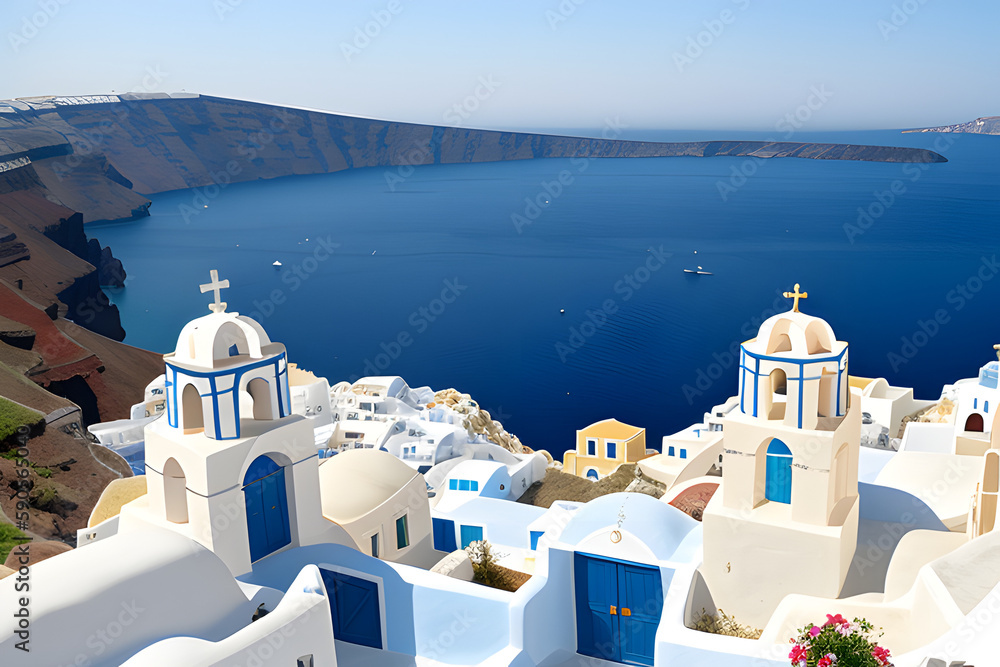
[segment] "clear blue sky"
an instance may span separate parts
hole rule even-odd
[[[772,130],[780,119],[809,101],[813,86],[831,94],[808,114],[808,130],[909,127],[966,121],[981,115],[1000,115],[1000,41],[996,36],[1000,7],[996,0],[696,0],[495,0],[381,0],[352,2],[329,0],[6,0],[0,6],[0,98],[99,93],[136,89],[196,92],[414,122],[445,123],[459,119],[465,127],[546,128],[595,128],[616,115],[632,128]],[[369,25],[370,42],[355,38],[373,20],[373,12],[382,16],[384,26]],[[452,108],[478,91],[481,98],[468,101],[460,116]],[[494,82],[492,91],[480,85],[480,79]],[[688,41],[701,39],[701,52]]]

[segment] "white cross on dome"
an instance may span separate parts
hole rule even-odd
[[[209,304],[209,309],[215,313],[220,313],[226,311],[227,303],[221,301],[221,290],[225,288],[229,288],[230,284],[228,279],[220,281],[218,277],[218,271],[214,269],[210,271],[212,282],[200,285],[200,289],[202,293],[213,291],[215,299],[214,303]]]

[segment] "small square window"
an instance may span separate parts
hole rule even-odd
[[[668,455],[671,456],[675,456],[675,447],[673,446],[669,446],[668,449]]]
[[[587,439],[587,456],[593,457],[597,455],[597,439]]]
[[[682,459],[686,459],[687,457],[687,450],[683,448],[681,449],[680,450],[680,458]]]
[[[468,480],[459,480],[459,490],[467,491],[470,490],[470,481]]]
[[[617,459],[617,443],[612,441],[606,441],[606,458],[611,459]]]
[[[458,480],[456,479],[450,479],[449,482],[449,490],[457,490],[458,488]]]
[[[479,485],[478,481],[471,481],[471,491],[478,491],[479,489]]]
[[[380,557],[379,556],[379,550],[378,533],[376,533],[371,535],[370,539],[371,551],[371,555],[376,558]]]

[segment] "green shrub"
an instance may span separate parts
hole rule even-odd
[[[29,426],[37,423],[44,418],[43,414],[25,407],[1,397],[0,398],[0,442],[6,441],[14,435],[19,427],[24,426]]]
[[[31,540],[23,532],[17,529],[14,525],[0,522],[0,565],[4,562],[12,549],[21,544]]]
[[[488,541],[473,541],[465,549],[472,563],[474,575],[474,581],[496,588],[500,583],[502,578],[502,572],[499,568],[497,561],[502,555],[496,552]]]
[[[50,479],[53,473],[51,469],[46,467],[38,466],[31,461],[27,461],[27,466],[33,470],[41,477]],[[6,452],[0,453],[0,457],[14,461],[22,460],[15,448]]]

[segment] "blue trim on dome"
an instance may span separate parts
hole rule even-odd
[[[286,351],[273,357],[255,362],[212,371],[194,371],[166,362],[166,375],[173,378],[167,382],[172,382],[171,391],[174,399],[169,399],[170,393],[168,393],[168,422],[174,429],[178,427],[176,388],[178,375],[184,375],[193,378],[209,379],[213,404],[213,415],[216,440],[233,440],[241,438],[240,413],[239,401],[236,392],[243,376],[250,371],[273,365],[275,379],[278,384],[275,390],[278,406],[278,418],[288,417],[291,413],[290,389],[287,376]],[[235,426],[235,436],[223,436],[221,432],[221,422],[219,414],[219,396],[229,393],[233,394],[232,400],[234,408]],[[217,388],[217,380],[222,377],[233,377],[233,386],[220,392]],[[284,370],[278,371],[283,364]]]
[[[221,434],[221,426],[219,414],[219,399],[216,382],[216,377],[212,376],[209,379],[211,391],[213,408],[213,418],[216,437],[218,439]],[[238,425],[237,427],[237,433],[239,430]]]
[[[756,362],[754,374],[754,397],[753,416],[758,417],[759,391],[760,360],[756,358]]]
[[[802,359],[786,357],[779,357],[763,354],[756,354],[746,349],[745,345],[740,345],[744,356],[739,365],[744,372],[754,372],[754,397],[753,416],[758,417],[760,361],[771,361],[797,365],[799,368],[798,377],[785,377],[788,382],[795,381],[799,382],[798,401],[798,428],[802,428],[803,419],[802,415],[804,396],[804,381],[821,380],[823,376],[804,376],[805,371],[804,367],[810,364],[836,362],[838,379],[837,386],[836,417],[843,416],[841,407],[842,403],[842,386],[843,377],[847,372],[846,363],[841,363],[846,357],[848,350],[848,345],[838,354],[826,357]],[[745,357],[752,357],[755,361],[755,368],[751,369],[747,366]],[[745,411],[741,394],[741,411]]]
[[[740,402],[741,402],[740,411],[745,415],[745,398],[746,376],[746,372],[743,368],[745,361],[741,350],[740,366],[742,370],[741,375]]]
[[[176,371],[168,364],[166,367],[166,373],[165,386],[169,388],[167,393],[168,401],[167,399],[168,425],[177,429],[178,423],[176,410],[177,408],[176,385]]]

